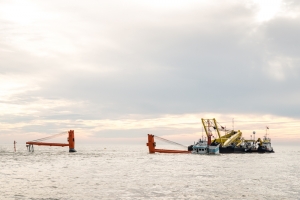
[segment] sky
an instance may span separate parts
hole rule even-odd
[[[216,119],[221,125],[242,131],[245,138],[252,138],[252,132],[256,130],[256,137],[264,137],[267,125],[269,135],[276,143],[299,143],[300,111],[300,2],[291,0],[231,0],[219,1],[213,0],[157,1],[116,1],[75,1],[0,0],[0,143],[9,143],[16,140],[20,143],[70,130],[75,130],[76,142],[101,144],[110,143],[143,144],[147,142],[147,134],[153,134],[186,144],[192,143],[203,135],[201,118]]]

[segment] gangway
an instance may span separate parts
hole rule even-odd
[[[67,132],[63,132],[58,134],[43,138],[31,141],[26,142],[26,145],[29,151],[33,152],[34,150],[34,149],[33,145],[44,146],[60,146],[62,147],[69,146],[69,152],[76,152],[75,147],[75,141],[74,134],[74,130],[71,130]],[[43,141],[51,139],[67,134],[68,132],[68,143],[57,143],[41,142]]]

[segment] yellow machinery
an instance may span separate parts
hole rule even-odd
[[[255,142],[255,145],[258,141],[261,146],[263,143],[270,143],[270,139],[265,136],[262,141],[259,137]]]
[[[255,145],[258,141],[259,142],[261,146],[263,142],[259,137],[255,142]]]
[[[202,117],[202,123],[206,133],[207,137],[212,136],[212,130],[210,129],[214,129],[217,132],[218,136],[219,137],[215,139],[211,142],[220,144],[220,146],[225,147],[232,145],[235,146],[241,145],[243,142],[242,136],[242,132],[239,131],[241,130],[236,131],[232,130],[225,130],[227,129],[219,125],[215,119],[216,118],[210,119],[203,119]],[[222,136],[221,136],[220,131],[224,131],[226,133]]]

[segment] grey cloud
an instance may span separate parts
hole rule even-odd
[[[133,17],[139,18],[126,11],[116,17],[112,16],[115,11],[108,15],[94,11],[90,13],[75,4],[71,8],[61,7],[66,13],[62,16],[67,16],[58,27],[62,27],[65,22],[66,27],[62,34],[66,31],[74,42],[74,46],[79,49],[79,54],[64,54],[54,53],[56,57],[52,61],[50,57],[40,58],[21,53],[12,54],[19,59],[14,59],[10,56],[2,56],[4,66],[12,66],[12,68],[1,67],[1,73],[13,72],[20,73],[28,72],[43,76],[45,80],[37,82],[42,90],[28,92],[25,96],[58,99],[67,99],[78,103],[78,107],[75,105],[64,108],[72,114],[68,115],[61,114],[55,115],[61,108],[55,108],[48,113],[43,111],[42,116],[48,119],[79,119],[98,119],[123,117],[129,114],[137,114],[152,115],[206,112],[267,113],[299,117],[299,98],[298,92],[299,78],[294,74],[299,74],[297,57],[298,45],[290,46],[290,41],[297,45],[300,41],[296,36],[299,30],[296,20],[277,18],[262,25],[257,25],[253,20],[254,11],[239,4],[235,5],[226,5],[206,11],[199,7],[179,12],[153,13],[145,8],[140,9],[132,8],[134,14],[143,11],[153,15],[149,16],[142,15],[140,20],[130,21]],[[282,81],[275,80],[269,77],[264,70],[266,63],[274,58],[281,55],[292,58],[293,70],[284,70],[288,78]],[[92,42],[83,43],[84,39],[91,39]],[[102,42],[102,38],[107,39],[108,44]],[[20,66],[27,66],[22,71]],[[117,22],[109,25],[109,22]]]
[[[276,18],[268,23],[264,25],[264,33],[265,33],[267,37],[265,42],[267,43],[268,47],[271,52],[276,52],[278,55],[283,56],[287,56],[298,59],[300,54],[299,55],[300,49],[300,42],[299,38],[300,32],[299,17],[294,19],[292,18]]]

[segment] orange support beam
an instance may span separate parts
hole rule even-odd
[[[148,134],[148,141],[147,145],[149,149],[149,153],[155,153],[155,149],[156,143],[154,141],[154,135],[152,135]]]
[[[75,141],[74,134],[74,130],[70,130],[68,133],[69,135],[68,139],[69,143],[69,152],[76,152],[75,147]]]
[[[191,153],[191,151],[181,150],[174,150],[160,149],[155,149],[155,152],[162,153]]]
[[[149,149],[149,153],[151,154],[156,152],[159,153],[191,153],[191,151],[179,150],[175,150],[159,149],[154,148],[156,147],[156,143],[154,141],[154,135],[148,134],[148,141],[147,145]]]
[[[38,142],[26,142],[26,144],[31,145],[46,146],[59,146],[64,147],[65,146],[69,146],[69,144],[61,143],[52,143]]]

